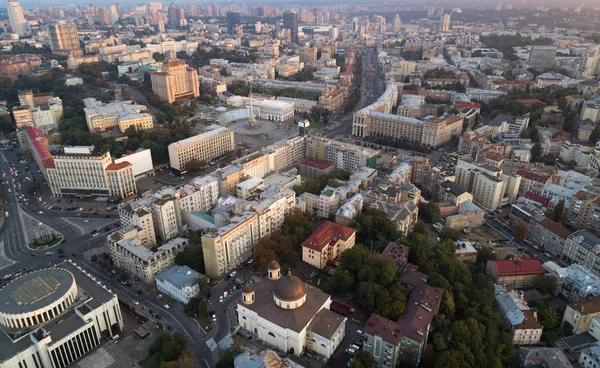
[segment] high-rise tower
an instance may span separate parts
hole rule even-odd
[[[23,11],[20,5],[17,0],[8,0],[7,6],[9,19],[11,27],[13,32],[20,36],[28,35],[29,31],[27,26],[27,22],[24,16]]]
[[[284,28],[290,30],[291,40],[291,42],[297,44],[299,43],[298,32],[298,15],[296,12],[292,11],[284,13],[283,22],[284,20]]]

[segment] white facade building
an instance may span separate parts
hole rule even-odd
[[[240,326],[251,334],[265,343],[278,349],[298,356],[309,350],[326,359],[331,357],[345,335],[346,318],[328,309],[332,301],[330,296],[315,287],[306,285],[298,278],[289,273],[285,275],[281,275],[280,265],[275,261],[269,263],[268,280],[256,285],[248,284],[242,288],[242,302],[237,304]]]
[[[198,295],[200,291],[198,280],[201,275],[189,267],[185,266],[174,265],[156,276],[156,285],[158,290],[185,304]]]
[[[5,286],[0,292],[1,307],[0,312],[0,328],[4,331],[0,336],[0,368],[34,367],[41,368],[61,368],[69,366],[89,353],[122,330],[124,326],[123,320],[117,296],[75,263],[67,261],[50,268],[38,270],[24,275]]]

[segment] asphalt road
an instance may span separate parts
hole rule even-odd
[[[183,313],[183,305],[177,304],[168,309],[164,307],[165,303],[157,297],[155,292],[149,292],[146,285],[135,283],[130,287],[125,286],[116,281],[117,276],[110,274],[91,261],[84,259],[83,253],[93,248],[105,245],[107,241],[107,235],[119,229],[117,215],[95,216],[87,214],[49,210],[27,191],[30,182],[25,180],[25,176],[34,176],[42,182],[41,175],[29,157],[28,162],[21,164],[15,151],[2,151],[0,155],[0,172],[6,173],[2,187],[5,192],[5,209],[8,213],[0,230],[0,275],[13,274],[26,268],[40,269],[71,259],[94,274],[117,294],[119,298],[150,317],[148,311],[152,308],[154,315],[158,313],[164,326],[172,326],[174,331],[183,333],[188,341],[188,348],[195,352],[196,357],[202,366],[214,367],[220,356],[219,349],[211,351],[206,341],[213,337],[218,341],[228,334],[231,326],[230,318],[235,318],[232,307],[240,296],[239,290],[220,304],[217,293],[212,293],[216,297],[217,313],[217,325],[207,337],[194,320]],[[35,237],[32,225],[44,223],[64,236],[64,241],[52,249],[53,255],[46,255],[46,251],[37,251],[29,249],[26,244]],[[110,223],[101,229],[101,234],[96,236],[89,232],[76,231],[72,222],[64,221],[65,218],[76,218],[77,214],[88,218],[91,223],[97,218]],[[17,174],[11,175],[9,163],[17,169]],[[64,259],[56,250],[60,248],[64,250]],[[31,166],[28,173],[22,168],[27,165]],[[218,284],[216,290],[222,289],[223,285]],[[142,290],[141,294],[136,293],[138,289]],[[140,302],[136,306],[133,301]]]

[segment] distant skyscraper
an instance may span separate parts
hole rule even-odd
[[[435,14],[435,8],[434,6],[430,6],[428,9],[427,16],[434,16]]]
[[[440,30],[443,32],[448,32],[450,29],[450,23],[451,17],[449,14],[445,14],[441,17],[440,22]]]
[[[226,16],[227,28],[228,34],[232,35],[236,33],[237,26],[241,24],[241,14],[237,12],[228,11]]]
[[[109,16],[110,22],[111,24],[115,24],[118,21],[119,17],[118,11],[116,5],[111,5],[109,8]]]
[[[178,14],[177,7],[174,3],[170,3],[168,7],[168,24],[170,28],[177,28],[178,26]]]
[[[81,53],[80,44],[77,31],[75,24],[62,22],[53,25],[49,27],[49,31],[50,43],[52,51],[56,53],[60,52],[65,53]]]
[[[396,14],[396,15],[393,21],[393,30],[396,31],[400,30],[402,25],[402,23],[401,18],[399,14]]]
[[[11,27],[13,32],[20,36],[23,36],[28,34],[27,22],[24,16],[23,11],[17,0],[8,0],[7,6],[9,19]]]
[[[291,40],[291,42],[297,44],[299,43],[298,32],[298,15],[296,12],[292,11],[284,13],[283,19],[284,23],[284,28],[290,30]]]
[[[97,10],[97,14],[98,20],[100,25],[110,25],[110,18],[108,9],[104,8],[98,8]]]

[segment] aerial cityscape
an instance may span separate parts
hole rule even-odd
[[[215,2],[67,3],[8,0],[0,15],[0,368],[194,368],[407,368],[600,367],[600,3],[552,1],[362,2]]]

